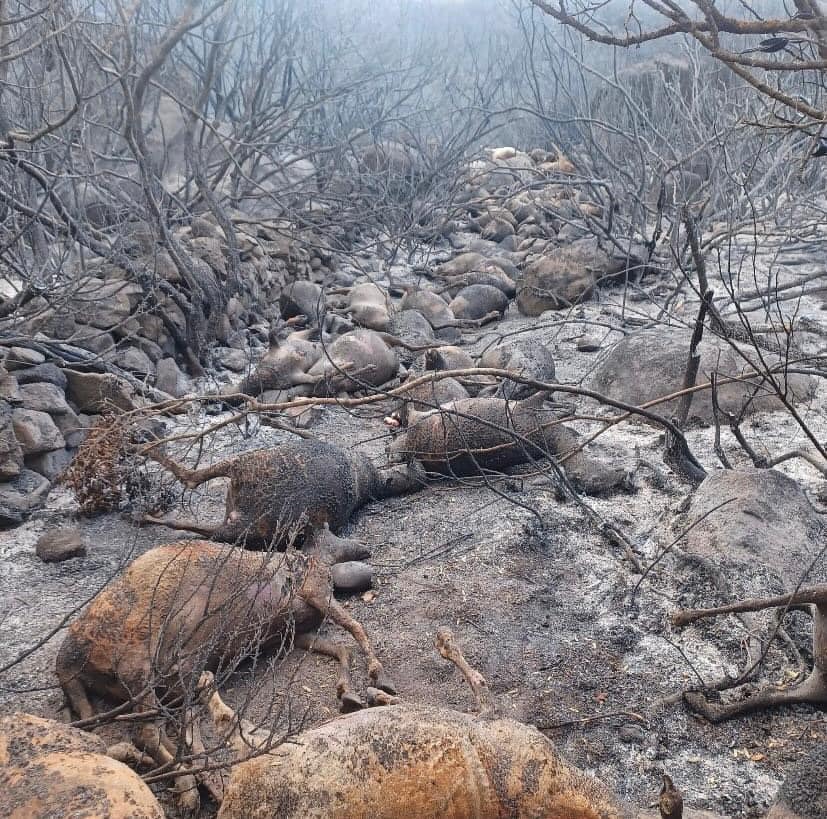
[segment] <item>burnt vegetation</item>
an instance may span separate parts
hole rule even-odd
[[[315,0],[0,1],[0,815],[23,819],[54,816],[55,805],[77,817],[352,819],[645,819],[827,819],[827,657],[825,212],[827,16],[818,0],[782,2],[476,0],[325,3]]]

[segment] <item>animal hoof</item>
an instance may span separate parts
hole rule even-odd
[[[401,702],[400,698],[395,696],[390,695],[385,692],[373,687],[368,687],[366,693],[369,707],[372,707],[394,705]]]
[[[332,563],[346,563],[350,561],[362,561],[370,558],[372,553],[369,547],[358,541],[350,539],[336,539],[338,541],[331,545],[331,550],[333,559]]]
[[[365,708],[364,704],[359,696],[352,692],[348,691],[343,694],[340,699],[340,711],[343,713],[350,713]]]
[[[349,561],[336,564],[331,567],[331,574],[335,591],[341,592],[358,593],[370,589],[372,585],[373,571],[369,565],[360,561]]]
[[[214,683],[214,674],[209,671],[203,671],[200,675],[198,680],[197,687],[199,691],[211,687]]]
[[[179,813],[186,819],[195,819],[199,816],[200,808],[200,798],[195,777],[191,775],[182,775],[177,778],[172,788]]]
[[[219,805],[223,802],[225,790],[225,786],[222,773],[221,771],[210,771],[199,776],[199,782],[214,803]]]
[[[391,695],[396,695],[398,692],[396,687],[391,679],[383,669],[375,676],[374,680],[377,688]]]

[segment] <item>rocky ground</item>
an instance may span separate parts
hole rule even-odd
[[[621,464],[633,475],[634,491],[583,500],[595,514],[560,498],[542,465],[515,468],[507,475],[461,481],[433,481],[422,492],[370,505],[357,514],[346,533],[372,546],[377,578],[373,592],[347,599],[348,609],[365,625],[405,700],[468,709],[471,701],[460,675],[432,649],[437,627],[451,625],[472,664],[485,673],[500,713],[540,726],[580,766],[595,773],[636,806],[653,803],[664,770],[682,787],[687,804],[737,818],[761,816],[793,760],[827,739],[827,718],[810,706],[793,706],[712,726],[687,710],[678,695],[684,689],[742,667],[746,634],[739,620],[727,616],[677,631],[668,623],[671,610],[722,602],[709,578],[673,550],[642,577],[619,547],[602,536],[594,520],[610,521],[624,532],[645,567],[692,521],[682,517],[693,488],[663,464],[663,432],[651,426],[627,422],[608,429],[589,449],[595,457]],[[162,526],[138,527],[118,513],[76,518],[76,503],[67,489],[55,488],[44,506],[15,528],[0,532],[0,667],[0,707],[54,717],[63,702],[52,669],[63,625],[124,563],[152,546],[181,537]],[[666,316],[661,308],[678,280],[668,276],[628,287],[607,287],[581,307],[527,319],[512,304],[501,322],[463,335],[476,353],[498,337],[525,336],[553,349],[559,383],[585,384],[623,333],[647,321],[667,322],[675,333],[694,322],[698,302],[686,290],[670,300]],[[297,653],[236,672],[225,697],[254,716],[293,725],[317,723],[336,712],[335,669],[329,659]],[[363,451],[381,465],[391,435],[382,420],[393,407],[385,402],[353,410],[326,405],[311,429],[321,439]],[[807,444],[801,428],[787,410],[764,410],[746,419],[742,430],[760,454],[778,454]],[[210,459],[286,440],[289,434],[252,420],[222,429],[207,444]],[[47,530],[75,522],[79,528],[86,554],[64,562],[44,563],[35,555],[35,544]],[[808,322],[799,340],[809,352],[823,351],[827,320],[817,296],[784,306]],[[825,511],[823,475],[802,460],[789,460],[777,468],[800,483],[820,515]],[[788,683],[796,668],[792,648],[776,640],[769,649],[760,679]],[[201,518],[219,518],[223,508],[223,489],[219,481],[200,491],[175,495]],[[720,470],[711,425],[699,425],[686,434],[693,453],[709,472]],[[827,435],[823,385],[816,384],[814,394],[798,406],[799,415],[820,441]],[[791,614],[787,631],[804,660],[810,659],[808,618]],[[168,433],[212,425],[221,417],[198,412],[168,420]],[[788,280],[814,272],[804,249],[787,248]],[[721,442],[734,467],[752,465],[726,429]],[[236,378],[231,369],[218,369],[200,384],[211,388]],[[413,267],[400,264],[391,272],[397,281],[414,281]],[[582,401],[577,408],[585,416],[606,412]],[[601,428],[596,420],[577,421],[582,433]],[[357,660],[356,681],[365,682],[364,665]],[[245,357],[258,355],[260,348],[238,350]],[[576,406],[574,397],[557,395],[555,399]],[[827,580],[824,560],[816,571]]]

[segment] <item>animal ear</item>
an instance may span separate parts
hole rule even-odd
[[[668,774],[664,773],[662,774],[663,782],[661,790],[661,794],[664,794],[670,791],[674,791],[675,790],[673,782]]]

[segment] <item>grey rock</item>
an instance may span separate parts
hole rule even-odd
[[[685,548],[689,554],[705,559],[725,581],[736,598],[791,592],[801,583],[812,585],[827,581],[827,561],[822,553],[824,536],[822,520],[797,482],[776,469],[744,469],[718,471],[706,478],[693,495],[685,521],[676,521],[675,526],[696,523],[687,536]]]
[[[132,311],[139,303],[143,293],[140,285],[117,278],[105,281],[93,277],[84,282],[81,288],[75,293],[72,304],[79,318],[93,327],[102,330],[110,330],[120,325],[130,317]]]
[[[64,439],[51,416],[47,413],[33,410],[19,408],[12,411],[12,424],[16,438],[24,455],[30,455],[65,447]]]
[[[12,421],[13,413],[12,407],[6,401],[0,401],[0,479],[7,479],[16,477],[20,473],[23,462],[23,454],[14,432]]]
[[[110,412],[113,408],[125,411],[130,411],[136,408],[133,398],[133,392],[126,382],[112,374],[88,373],[67,369],[65,372],[68,380],[67,391],[67,396],[78,412],[93,413]]]
[[[193,254],[207,263],[214,272],[222,277],[226,277],[227,271],[227,263],[223,248],[222,242],[218,238],[206,237],[196,237],[190,243]]]
[[[166,331],[162,320],[157,316],[150,314],[142,313],[137,318],[140,328],[140,335],[144,340],[149,341],[162,346],[166,336]]]
[[[128,346],[118,352],[115,358],[116,363],[123,369],[134,373],[140,376],[155,375],[155,366],[147,354],[136,347]]]
[[[77,345],[87,350],[101,355],[115,349],[115,342],[113,337],[110,333],[97,331],[89,327],[78,338],[74,340]]]
[[[33,335],[39,332],[51,338],[62,339],[70,339],[77,330],[76,317],[61,309],[45,309],[41,308],[42,312],[37,313],[26,323],[27,333]]]
[[[59,529],[53,529],[46,532],[38,539],[35,549],[37,555],[43,562],[59,562],[86,555],[86,547],[78,527],[64,527]]]
[[[243,304],[236,296],[232,296],[228,301],[225,311],[234,328],[240,322],[245,309]]]
[[[647,736],[644,731],[640,726],[632,725],[623,725],[618,732],[619,739],[624,743],[631,744],[643,745]]]
[[[55,423],[63,436],[68,448],[77,448],[86,437],[88,426],[70,407],[67,412],[60,415],[54,416]]]
[[[44,355],[37,351],[22,347],[11,346],[13,347],[2,348],[6,353],[5,358],[3,363],[7,369],[11,371],[33,366],[44,363],[46,359]]]
[[[46,382],[25,384],[18,389],[22,400],[22,404],[25,409],[48,413],[54,415],[61,415],[71,411],[65,397],[64,391],[53,384]]]
[[[616,400],[639,406],[682,389],[692,333],[689,329],[664,327],[631,334],[620,340],[601,362],[587,384],[589,388]],[[782,408],[782,404],[769,386],[756,376],[731,383],[719,383],[717,401],[722,410],[738,415],[744,405],[748,413]],[[708,384],[711,373],[718,371],[722,377],[740,376],[752,370],[743,357],[725,341],[704,339],[699,346],[700,360],[696,385]],[[794,403],[810,396],[816,387],[812,377],[791,374],[785,379],[782,372],[775,375],[778,384],[786,387],[787,399]],[[714,421],[710,388],[694,393],[687,420],[692,423],[710,424]],[[669,418],[677,411],[677,398],[651,407],[651,411]],[[764,362],[770,366],[781,363],[779,356],[763,351]],[[754,350],[743,347],[747,360],[755,360]]]
[[[594,334],[587,333],[578,338],[576,344],[576,349],[580,352],[595,352],[600,350],[602,346],[601,338]]]
[[[244,351],[228,348],[218,348],[216,351],[216,358],[218,363],[225,368],[235,372],[243,372],[250,364],[250,358]]]
[[[164,357],[164,353],[160,346],[155,342],[137,335],[133,340],[134,345],[142,352],[146,355],[153,364],[157,364],[160,359]]]
[[[34,510],[42,505],[51,486],[50,482],[43,476],[24,467],[12,481],[0,485],[0,526],[18,525]]]
[[[65,390],[67,385],[67,379],[62,369],[54,364],[48,362],[33,367],[16,371],[15,376],[19,385],[23,385],[41,382],[50,383],[56,386],[62,390]]]
[[[0,367],[0,400],[4,400],[16,405],[22,403],[22,397],[19,390],[19,383],[16,377],[8,372],[1,364]]]
[[[178,366],[175,360],[170,357],[161,359],[157,364],[156,368],[155,387],[160,390],[174,397],[180,397],[186,394],[189,390],[189,383],[187,378]]]
[[[108,331],[120,325],[130,317],[131,311],[131,306],[128,293],[112,293],[106,298],[101,298],[93,310],[89,310],[89,324],[95,328]]]
[[[63,448],[37,454],[26,457],[25,462],[26,467],[42,475],[51,481],[55,481],[62,472],[66,469],[73,457],[73,453],[70,449]]]

